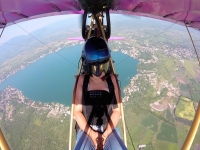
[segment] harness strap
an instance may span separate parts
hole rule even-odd
[[[107,85],[109,90],[110,94],[113,95],[112,101],[111,104],[108,109],[107,109],[106,105],[103,105],[103,107],[108,123],[110,119],[109,113],[112,108],[112,104],[114,104],[114,100],[116,99],[115,96],[114,90],[114,86],[110,75],[107,75],[106,78]],[[83,112],[85,112],[87,114],[87,111],[85,105],[85,97],[88,90],[88,86],[90,77],[89,75],[85,75],[84,78],[82,88],[83,92],[82,96]],[[90,115],[88,116],[86,115],[85,117],[89,124],[92,122],[92,118],[94,117],[95,107],[93,107]]]
[[[83,86],[82,86],[83,94],[82,94],[82,104],[83,104],[83,108],[85,113],[86,113],[86,107],[85,107],[85,95],[87,93],[88,90],[89,79],[90,79],[90,76],[85,74],[85,76],[84,76]],[[88,118],[85,118],[88,119]],[[86,116],[87,117],[87,116]]]
[[[107,118],[108,124],[110,120],[109,112],[110,112],[112,108],[112,104],[115,104],[116,97],[115,96],[114,87],[110,74],[106,77],[106,81],[109,89],[110,94],[113,95],[112,99],[111,104],[108,108],[108,110],[106,106],[104,106],[105,114]],[[113,126],[113,125],[114,124],[110,125]]]
[[[86,91],[87,93],[88,88],[88,85],[90,77],[89,75],[85,75],[84,78],[83,85],[82,89],[83,87],[83,93],[84,95]]]
[[[111,79],[111,76],[109,74],[106,79],[107,84],[109,89],[109,92],[112,94],[114,94],[114,87],[113,83]]]

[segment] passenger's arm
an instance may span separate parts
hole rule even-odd
[[[118,88],[117,83],[115,76],[111,74],[111,78],[114,85],[115,93],[117,104],[118,107],[117,108],[113,108],[113,113],[111,115],[110,120],[104,133],[103,132],[104,143],[105,141],[108,136],[113,130],[117,125],[120,118],[120,101],[119,92],[120,92]]]
[[[79,80],[77,86],[75,100],[75,106],[74,113],[75,119],[79,126],[81,130],[82,130],[87,134],[89,135],[91,129],[87,123],[86,119],[82,113],[82,86],[84,77],[83,75],[79,77]]]
[[[96,148],[97,146],[97,141],[96,139],[101,135],[97,132],[93,131],[89,125],[88,124],[85,117],[84,116],[82,112],[82,86],[84,78],[83,74],[82,76],[79,77],[79,80],[77,86],[75,100],[75,106],[74,113],[75,119],[79,126],[81,130],[82,130],[88,135],[89,135],[93,142]]]

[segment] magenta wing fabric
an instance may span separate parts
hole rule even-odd
[[[113,5],[111,12],[112,13],[127,14],[139,16],[143,16],[165,20],[173,22],[178,22],[183,25],[186,24],[191,27],[195,28],[200,29],[200,0],[114,0]],[[19,22],[41,17],[57,15],[66,14],[82,14],[83,12],[79,3],[78,0],[0,0],[0,29],[6,24],[8,25],[14,22]]]

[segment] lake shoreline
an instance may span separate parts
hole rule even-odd
[[[0,84],[0,89],[4,90],[7,86],[11,86],[22,91],[25,96],[32,100],[37,101],[41,101],[42,103],[55,102],[69,106],[71,105],[73,89],[75,81],[74,77],[77,73],[77,68],[71,64],[66,62],[65,60],[60,58],[56,53],[51,53],[50,55],[46,55],[36,61],[25,68],[21,70]],[[119,79],[121,82],[121,87],[123,98],[125,95],[123,92],[123,88],[129,84],[132,77],[138,74],[137,67],[139,60],[135,59],[126,53],[121,51],[113,51],[111,55],[115,61],[116,66],[115,67],[116,72],[120,75]],[[59,54],[60,54],[70,61],[75,64],[77,63],[80,57],[77,57],[80,55],[74,55],[74,53],[81,53],[82,48],[82,44],[77,44],[77,45],[69,47],[64,48],[59,50]],[[127,67],[131,67],[128,70]],[[124,62],[124,58],[126,61]]]

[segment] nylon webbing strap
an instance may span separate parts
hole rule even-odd
[[[109,92],[112,94],[114,94],[114,87],[113,83],[111,79],[111,76],[109,74],[108,77],[106,79],[107,85],[108,83]]]
[[[86,75],[84,76],[83,86],[82,85],[83,93],[82,93],[82,106],[83,106],[83,110],[86,115],[88,113],[86,112],[86,107],[85,107],[85,98],[86,96],[85,95],[87,92],[88,90],[89,79],[90,79],[90,76],[89,75]],[[88,118],[85,118],[88,119]],[[86,117],[87,117],[87,116]]]
[[[88,88],[88,85],[90,77],[89,75],[85,75],[84,77],[83,86],[83,95],[87,92]]]

